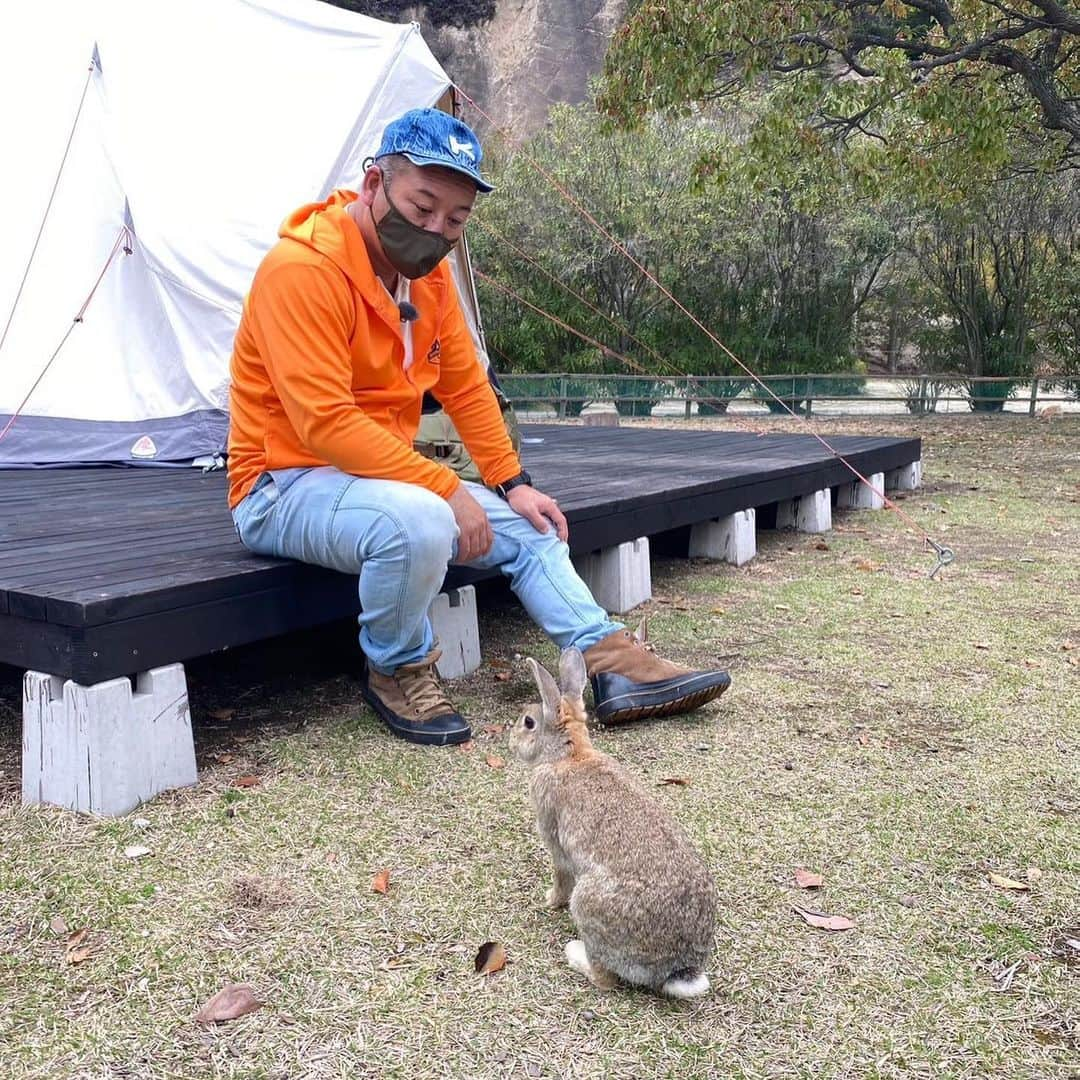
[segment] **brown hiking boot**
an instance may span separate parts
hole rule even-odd
[[[442,652],[436,648],[421,660],[400,666],[390,676],[379,672],[368,665],[362,691],[364,697],[395,735],[415,743],[441,745],[461,743],[471,739],[471,729],[444,694],[434,667]]]
[[[722,694],[730,684],[730,675],[724,670],[694,671],[657,657],[645,639],[644,622],[636,635],[627,629],[614,632],[583,652],[593,691],[595,714],[598,720],[608,724],[657,716],[674,715],[692,710]]]

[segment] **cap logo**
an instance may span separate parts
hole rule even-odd
[[[457,155],[466,154],[471,161],[476,161],[475,152],[470,142],[461,143],[453,135],[449,135],[449,141],[450,149],[452,154]]]

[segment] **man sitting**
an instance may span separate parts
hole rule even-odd
[[[327,201],[301,207],[282,224],[279,241],[261,262],[244,305],[231,363],[230,506],[241,542],[257,553],[305,561],[359,576],[360,644],[367,661],[363,695],[394,733],[413,742],[443,744],[466,741],[471,730],[446,697],[433,668],[439,655],[427,613],[450,563],[502,570],[531,617],[561,647],[577,646],[585,655],[599,718],[607,722],[685,711],[721,694],[730,681],[725,671],[694,672],[660,659],[600,608],[570,563],[566,521],[555,500],[533,487],[511,444],[496,397],[477,355],[444,257],[459,242],[478,193],[493,190],[480,174],[481,147],[469,127],[440,110],[420,108],[390,123],[356,193],[336,190]],[[432,392],[455,425],[487,486],[469,482],[413,448],[426,391]]]

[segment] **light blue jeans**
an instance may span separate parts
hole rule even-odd
[[[372,667],[385,673],[425,657],[435,645],[427,610],[442,584],[449,563],[454,561],[458,529],[448,502],[417,484],[350,476],[330,466],[269,471],[261,475],[252,490],[232,512],[241,543],[256,553],[299,560],[359,576],[360,644]],[[501,570],[530,615],[561,649],[574,645],[584,650],[623,626],[609,620],[571,564],[568,545],[558,539],[553,528],[544,535],[487,488],[470,482],[465,485],[487,513],[495,539],[488,553],[466,565]]]

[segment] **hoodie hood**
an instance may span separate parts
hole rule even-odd
[[[339,189],[332,192],[326,201],[307,204],[299,208],[286,218],[279,229],[279,237],[298,242],[329,259],[364,293],[374,284],[374,273],[362,235],[344,208],[358,199],[357,193],[344,189]]]

